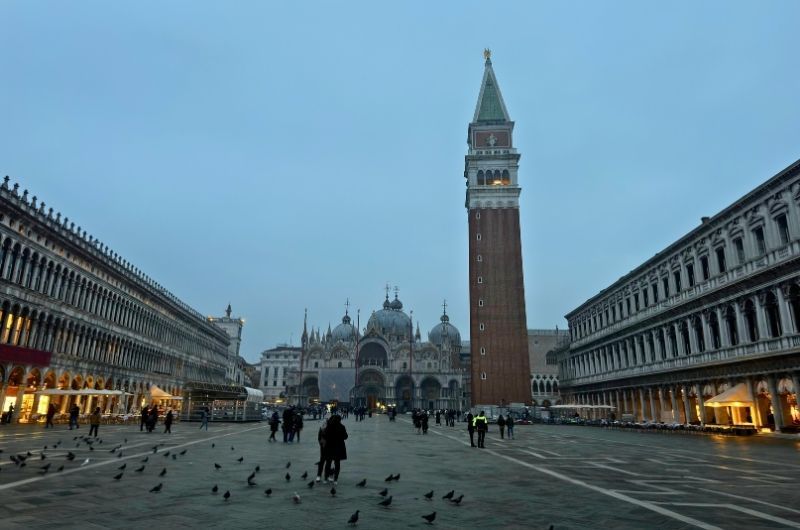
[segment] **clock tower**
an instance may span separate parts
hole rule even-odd
[[[468,153],[465,158],[465,177],[467,181],[466,206],[468,212],[471,367],[471,382],[472,406],[531,403],[530,375],[520,231],[518,170],[520,156],[513,144],[514,123],[509,118],[492,66],[489,49],[484,51],[485,69],[473,120],[468,129]]]

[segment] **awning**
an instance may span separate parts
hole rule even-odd
[[[66,395],[103,396],[120,396],[125,395],[129,396],[134,395],[120,390],[100,390],[90,389],[86,389],[76,390],[46,389],[35,392],[36,394],[45,395]]]
[[[264,398],[263,392],[260,390],[248,387],[244,387],[247,393],[247,397],[246,401],[254,402],[259,403],[263,402]]]
[[[174,397],[156,385],[151,385],[149,391],[152,398],[163,399],[169,399]]]
[[[753,396],[750,387],[744,383],[740,383],[712,398],[705,401],[704,405],[711,407],[722,407],[726,406],[745,407],[749,407],[753,406]]]

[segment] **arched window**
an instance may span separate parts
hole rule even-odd
[[[780,336],[782,333],[778,304],[777,299],[774,293],[770,291],[764,296],[764,307],[767,320],[767,324],[770,335],[773,338]]]
[[[505,185],[510,185],[511,181],[510,180],[509,170],[503,170],[502,173],[502,184]]]
[[[739,333],[738,326],[736,320],[736,315],[735,310],[732,306],[728,306],[725,311],[724,316],[725,325],[727,326],[728,336],[729,336],[730,344],[734,346],[739,344]]]
[[[705,344],[704,333],[703,331],[701,317],[697,317],[693,319],[693,326],[697,344],[698,346],[698,353],[705,352]]]
[[[757,323],[757,319],[754,302],[749,299],[745,303],[743,313],[744,311],[745,320],[747,327],[748,338],[750,342],[755,342],[759,340],[759,331]]]
[[[339,368],[342,368],[342,363],[340,360],[337,364],[338,369]]]
[[[713,349],[719,349],[721,345],[720,332],[719,323],[715,312],[711,312],[709,315],[709,329],[711,334],[712,346]]]
[[[477,184],[480,185],[484,185],[486,184],[485,179],[484,172],[483,170],[479,170],[477,174]]]

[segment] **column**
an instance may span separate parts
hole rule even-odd
[[[771,402],[775,424],[776,431],[781,431],[784,426],[782,406],[778,392],[775,375],[768,375],[767,378],[768,385],[771,397]]]
[[[664,359],[672,358],[672,351],[671,340],[669,330],[673,326],[669,325],[662,328],[662,332],[664,337],[664,344],[665,350],[663,354]]]
[[[632,338],[634,346],[634,357],[636,365],[644,364],[642,350],[638,335]]]
[[[783,286],[779,286],[776,290],[777,303],[779,309],[782,332],[783,335],[787,335],[796,333],[791,316],[789,313],[788,302],[785,295]]]
[[[756,301],[755,305],[756,309],[757,320],[759,331],[759,339],[767,339],[770,335],[769,329],[767,322],[765,309],[763,303],[766,301],[765,294],[759,293],[756,297]]]
[[[676,392],[676,388],[674,385],[669,387],[669,389],[671,400],[672,414],[673,418],[673,422],[679,423],[680,419],[680,414],[677,408],[677,402],[675,392]]]
[[[756,386],[752,378],[749,377],[745,379],[745,383],[754,397],[753,403],[751,407],[751,418],[755,426],[758,427],[762,426],[766,424],[765,419],[761,417],[761,412],[758,403],[758,394]]]
[[[708,317],[712,314],[708,311],[701,314],[701,327],[703,334],[705,347],[706,351],[715,349],[713,340],[708,321]]]
[[[740,344],[750,342],[749,331],[743,315],[741,305],[739,301],[733,304],[735,309],[737,326]]]
[[[700,416],[700,421],[702,426],[705,426],[706,422],[706,414],[704,402],[703,391],[703,384],[698,382],[697,389],[697,397]]]
[[[690,424],[693,415],[691,413],[691,407],[688,394],[688,389],[686,385],[683,385],[681,389],[682,393],[686,424]]]
[[[648,387],[648,396],[650,401],[650,405],[651,419],[654,423],[660,421],[660,418],[656,415],[656,411],[655,404],[653,397],[652,387]]]
[[[719,328],[721,347],[731,347],[731,342],[728,327],[724,318],[722,310],[719,306],[715,310],[715,311]]]
[[[695,332],[695,328],[691,318],[686,318],[685,323],[687,324],[687,328],[688,332],[691,352],[687,352],[687,354],[694,354],[699,353],[699,349],[698,342]]]
[[[647,420],[645,410],[644,388],[639,388],[639,392],[641,411],[641,418],[642,422],[648,421]]]
[[[663,413],[664,407],[664,391],[663,387],[659,387],[657,390],[658,406],[658,410],[657,421],[662,422]]]
[[[673,328],[675,331],[675,338],[677,345],[677,351],[679,358],[686,355],[684,342],[680,331],[680,327],[677,323],[673,323]]]

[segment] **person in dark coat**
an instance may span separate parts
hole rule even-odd
[[[471,447],[476,447],[474,440],[474,435],[475,429],[473,423],[474,418],[471,412],[469,412],[466,417],[467,423],[468,432],[469,434]]]
[[[170,408],[167,413],[164,421],[165,429],[164,433],[170,433],[171,435],[171,426],[173,422],[173,412]]]
[[[267,442],[276,442],[276,433],[278,429],[280,422],[280,417],[277,411],[274,411],[271,417],[269,422],[270,428],[270,436]]]
[[[341,417],[337,415],[333,415],[328,421],[323,434],[324,442],[325,468],[325,480],[327,481],[332,473],[334,486],[338,485],[338,479],[341,468],[341,461],[347,459],[347,455],[345,441],[348,437],[345,426],[341,423]],[[331,464],[335,465],[331,474]]]
[[[282,418],[283,420],[282,424],[283,438],[284,443],[289,443],[289,434],[291,433],[294,413],[292,408],[288,408],[284,410]]]
[[[296,438],[297,443],[300,443],[300,435],[303,428],[303,416],[301,411],[297,411],[293,419],[293,431],[291,436],[290,434],[290,441],[292,438]]]
[[[46,423],[45,428],[49,427],[54,428],[53,419],[56,412],[56,408],[54,404],[50,403],[47,410],[46,417]]]
[[[141,412],[140,427],[140,431],[143,431],[147,423],[149,415],[149,407],[143,407]]]
[[[497,424],[499,428],[501,439],[505,439],[505,430],[506,422],[505,418],[500,414],[497,420]]]
[[[508,415],[506,419],[506,424],[508,435],[508,439],[514,439],[514,420],[512,416]]]
[[[428,424],[429,420],[427,411],[425,411],[421,416],[421,423],[422,433],[426,435],[428,431]]]
[[[77,404],[73,403],[69,410],[69,429],[72,430],[73,426],[77,429],[79,425],[78,421],[80,410]]]
[[[148,432],[152,432],[157,424],[158,418],[158,409],[156,405],[151,405],[148,416],[147,421],[147,428]]]

